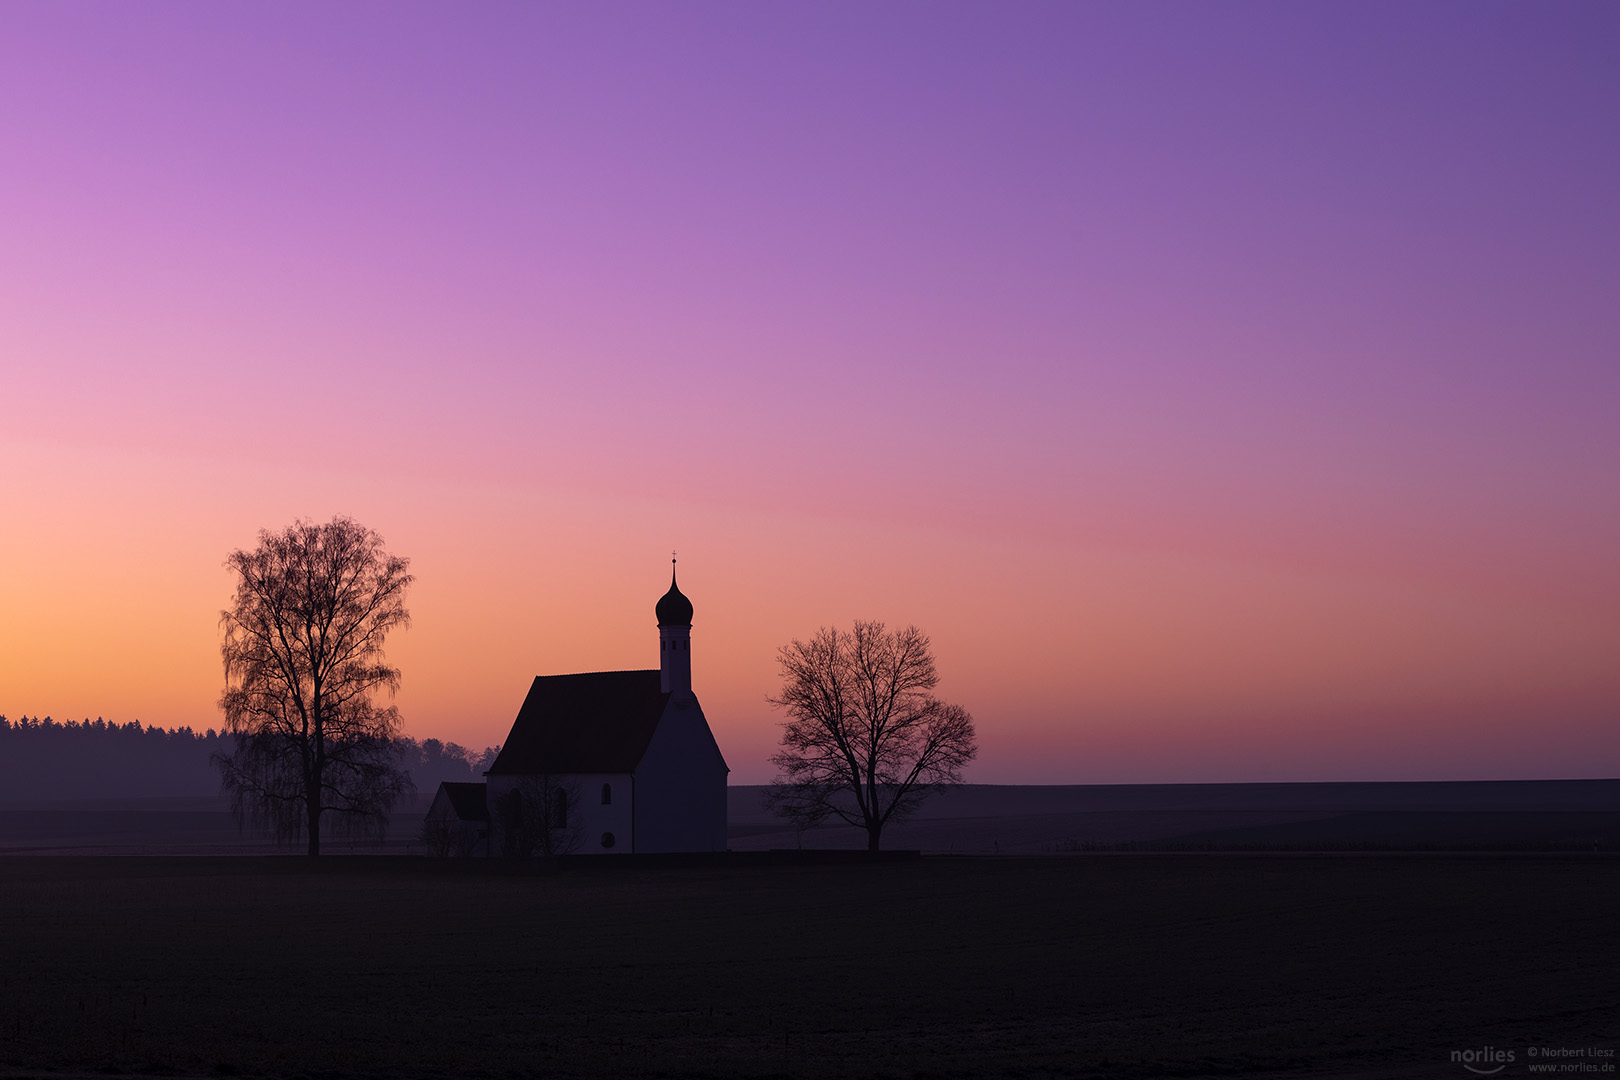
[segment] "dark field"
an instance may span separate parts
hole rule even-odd
[[[1203,1076],[1468,1077],[1450,1052],[1491,1046],[1517,1053],[1504,1075],[1525,1075],[1526,1047],[1620,1047],[1620,859],[1610,855],[1122,855],[1061,858],[939,858],[883,863],[686,866],[575,863],[554,874],[514,873],[508,865],[393,858],[16,858],[0,860],[0,1074],[270,1076],[879,1076]]]

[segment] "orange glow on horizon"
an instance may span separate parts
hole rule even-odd
[[[533,674],[656,666],[653,604],[666,586],[667,542],[680,541],[683,590],[695,601],[694,679],[739,784],[767,781],[778,719],[763,699],[775,688],[774,648],[825,625],[866,617],[919,624],[933,636],[946,695],[975,713],[983,749],[972,778],[984,782],[1098,782],[1605,774],[1619,683],[1603,647],[1620,628],[1602,603],[1582,608],[1556,596],[1540,604],[1462,584],[1231,560],[1044,544],[929,528],[661,505],[669,524],[649,543],[644,502],[488,485],[413,485],[408,499],[386,484],[363,506],[343,505],[414,562],[413,625],[389,645],[406,678],[399,699],[408,732],[482,747],[500,741]],[[5,564],[30,568],[0,581],[4,610],[21,614],[0,624],[0,677],[7,713],[217,727],[219,609],[230,593],[223,554],[255,538],[238,520],[257,515],[278,526],[315,484],[318,504],[338,506],[332,483],[298,473],[250,473],[237,499],[193,505],[191,492],[231,488],[232,469],[206,463],[39,449],[30,499],[76,521],[64,531],[12,530],[0,543]],[[119,497],[63,504],[56,493],[98,486]]]

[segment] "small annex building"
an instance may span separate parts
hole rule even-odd
[[[426,814],[423,835],[436,855],[483,855],[489,853],[490,836],[485,783],[442,782]]]
[[[661,664],[655,669],[536,676],[484,784],[441,784],[429,816],[441,811],[447,828],[481,830],[487,841],[475,853],[497,855],[514,849],[508,814],[500,812],[515,792],[544,792],[549,804],[543,827],[569,837],[568,850],[582,854],[702,852],[725,851],[728,768],[692,688],[690,644],[693,606],[679,590],[673,572],[670,589],[656,604]],[[554,796],[562,804],[548,809]]]

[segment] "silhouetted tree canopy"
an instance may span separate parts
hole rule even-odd
[[[404,596],[412,580],[406,559],[387,553],[380,535],[347,518],[336,517],[325,525],[300,521],[278,533],[261,531],[257,548],[232,552],[226,562],[237,580],[233,605],[221,613],[226,688],[220,702],[235,749],[215,759],[239,820],[272,827],[283,840],[305,836],[309,855],[319,854],[322,818],[329,813],[340,832],[380,834],[396,801],[414,789],[409,775],[399,767],[397,752],[398,711],[374,700],[397,690],[401,673],[385,661],[386,635],[410,622]]]
[[[99,718],[62,722],[49,717],[21,717],[13,722],[0,715],[0,801],[90,799],[209,795],[218,790],[218,775],[209,758],[225,748],[229,739],[211,729],[200,733],[188,727],[166,729],[132,720],[121,724]]]
[[[0,802],[212,795],[220,789],[220,773],[213,760],[235,745],[231,735],[211,729],[199,732],[188,726],[167,729],[133,720],[120,724],[102,718],[60,721],[48,716],[11,720],[0,714]],[[395,740],[396,767],[409,773],[418,790],[433,792],[442,781],[478,782],[499,752],[498,746],[475,750],[450,742],[401,736]]]
[[[415,788],[423,792],[433,792],[441,782],[482,782],[483,773],[490,767],[499,752],[498,746],[476,751],[453,743],[431,738],[419,741],[407,735],[396,739],[397,766],[411,774]]]
[[[963,707],[937,700],[930,692],[939,683],[929,638],[913,625],[890,633],[881,622],[856,622],[851,633],[823,627],[807,642],[796,640],[778,650],[783,689],[770,703],[784,710],[782,749],[771,760],[782,771],[766,795],[774,810],[803,828],[834,818],[866,830],[869,850],[877,851],[884,826],[910,816],[928,795],[943,786],[962,782],[962,770],[977,754],[973,719]]]

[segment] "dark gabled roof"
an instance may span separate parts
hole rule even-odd
[[[488,821],[486,793],[485,783],[453,782],[441,782],[440,788],[457,818],[464,821]]]
[[[536,677],[502,749],[486,775],[527,775],[584,773],[626,773],[634,771],[645,752],[670,696],[660,689],[661,675],[657,669],[590,673]]]

